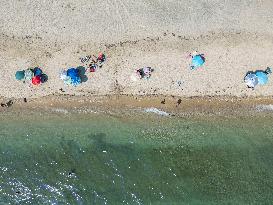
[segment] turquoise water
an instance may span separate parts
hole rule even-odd
[[[69,204],[83,205],[96,204],[173,204],[273,204],[273,128],[272,117],[227,117],[181,118],[173,117],[169,118],[146,115],[130,117],[114,117],[99,115],[37,115],[28,116],[4,115],[0,116],[0,204],[56,204],[60,205]]]

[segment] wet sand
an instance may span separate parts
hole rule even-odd
[[[198,96],[194,97],[163,96],[163,95],[138,96],[130,95],[111,95],[101,96],[87,95],[83,96],[61,95],[52,95],[41,98],[29,99],[12,99],[14,100],[0,99],[5,105],[11,101],[11,106],[0,106],[0,113],[22,113],[29,114],[37,112],[43,114],[41,113],[71,114],[75,113],[92,114],[104,114],[117,116],[132,116],[147,112],[147,109],[155,110],[155,113],[151,112],[151,114],[161,114],[156,111],[166,112],[170,116],[180,116],[187,117],[202,116],[206,117],[211,116],[259,116],[272,115],[273,109],[273,99],[270,97],[257,98],[251,97],[242,98],[226,96],[218,97],[209,96],[203,97]]]

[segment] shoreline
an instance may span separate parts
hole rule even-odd
[[[76,113],[87,114],[98,113],[113,115],[134,115],[134,113],[145,113],[145,109],[155,109],[169,114],[169,116],[180,116],[184,117],[197,116],[218,116],[238,116],[242,115],[244,116],[267,115],[267,114],[271,115],[273,111],[273,97],[244,97],[246,98],[227,96],[208,96],[202,97],[198,96],[185,98],[186,97],[157,95],[144,96],[126,95],[107,95],[101,96],[87,95],[83,96],[61,95],[51,95],[40,98],[28,99],[26,103],[23,99],[1,99],[2,102],[12,101],[12,105],[9,107],[0,107],[0,113],[28,113],[39,112],[63,114]],[[157,114],[152,112],[150,114]]]

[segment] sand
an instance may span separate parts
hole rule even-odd
[[[258,87],[254,90],[248,89],[242,80],[247,71],[264,70],[267,66],[273,67],[272,49],[273,45],[273,2],[269,0],[259,1],[225,1],[221,0],[157,1],[142,0],[136,1],[122,0],[124,1],[112,0],[101,1],[79,0],[75,1],[31,0],[24,1],[16,0],[2,0],[0,10],[0,94],[2,98],[37,98],[50,95],[74,95],[78,96],[117,95],[160,95],[184,97],[201,96],[267,97],[273,95],[273,81],[272,77],[267,85]],[[97,54],[104,51],[108,59],[101,69],[94,73],[86,73],[88,80],[77,87],[66,86],[59,78],[59,72],[64,68],[87,65],[81,63],[79,58],[91,54]],[[16,71],[38,66],[49,76],[48,82],[39,86],[35,86],[16,81],[14,75]],[[188,53],[196,50],[206,56],[206,64],[201,68],[192,72],[189,68],[189,62],[186,57]],[[130,77],[134,70],[144,66],[151,66],[154,70],[150,79],[133,82]],[[178,85],[179,80],[182,84]]]

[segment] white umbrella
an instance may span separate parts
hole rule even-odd
[[[248,87],[253,88],[257,85],[259,81],[258,82],[258,78],[254,73],[250,73],[246,75],[244,79],[244,80]]]

